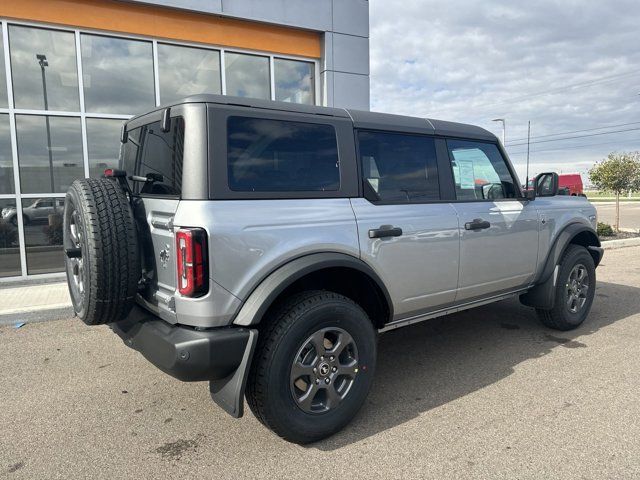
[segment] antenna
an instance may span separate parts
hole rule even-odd
[[[532,122],[528,121],[528,128],[527,147],[526,168],[526,185],[530,184],[529,183],[529,167],[530,147],[530,139],[531,127],[531,123]]]

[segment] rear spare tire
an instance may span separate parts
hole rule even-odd
[[[67,192],[65,200],[63,232],[63,243],[65,255],[65,267],[71,299],[76,315],[89,325],[105,324],[123,319],[130,311],[133,306],[140,274],[139,250],[135,222],[126,194],[115,180],[103,179],[83,179],[74,181]]]

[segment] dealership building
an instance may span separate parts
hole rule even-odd
[[[75,178],[99,176],[104,169],[117,164],[121,123],[136,114],[192,94],[213,93],[318,105],[369,109],[369,31],[368,0],[7,0],[0,2],[0,198],[0,282],[27,277],[58,276],[63,270],[60,216],[66,190]]]

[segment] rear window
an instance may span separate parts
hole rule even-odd
[[[131,185],[133,191],[144,195],[177,196],[181,194],[184,143],[184,118],[175,116],[171,120],[171,129],[167,132],[162,132],[160,120],[129,131],[127,143],[123,146],[121,167],[130,175],[136,175],[146,177],[150,174],[158,175],[155,181],[144,183],[136,182]]]
[[[229,188],[234,191],[247,192],[338,191],[340,184],[339,160],[335,128],[331,125],[233,116],[227,119],[227,156]]]

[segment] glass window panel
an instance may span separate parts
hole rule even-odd
[[[274,63],[275,91],[275,99],[281,101],[308,104],[315,104],[314,89],[314,75],[315,67],[313,63],[300,61],[281,59],[275,58]]]
[[[84,93],[86,112],[135,114],[144,112],[155,105],[153,63],[151,42],[94,35],[82,34],[81,42]]]
[[[518,188],[510,172],[504,159],[495,144],[461,140],[447,140],[454,176],[457,200],[491,200],[517,197]]]
[[[435,143],[433,138],[423,136],[376,132],[360,131],[358,135],[359,147],[362,169],[362,174],[366,182],[365,187],[373,197],[382,202],[397,203],[418,203],[435,200],[439,200],[439,184],[437,170]]]
[[[220,67],[220,55],[218,51],[162,44],[158,44],[158,63],[161,101],[166,104],[193,94],[210,93],[221,94]]]
[[[159,121],[146,125],[142,128],[141,135],[142,150],[134,174],[145,177],[160,174],[161,178],[156,181],[143,184],[138,183],[134,188],[142,194],[155,195],[180,195],[181,191],[182,181],[184,134],[184,121],[182,117],[172,117],[170,132],[162,132]]]
[[[269,58],[260,56],[226,52],[225,57],[226,94],[234,96],[270,99]]]
[[[6,79],[4,57],[4,44],[2,41],[2,26],[0,26],[0,108],[8,108],[8,100]]]
[[[39,199],[23,198],[22,203],[28,275],[62,271],[64,267],[62,244],[62,233],[64,198],[48,198],[44,197]]]
[[[334,191],[339,189],[340,180],[336,133],[331,125],[240,117],[229,117],[227,125],[228,144],[227,153],[229,188],[235,191]]]
[[[43,109],[67,111],[79,111],[79,98],[75,42],[74,33],[29,27],[11,25],[9,29],[10,51],[15,108],[34,109]]]
[[[0,114],[0,194],[6,194],[15,193],[13,173],[13,164],[11,146],[9,116],[9,114]]]
[[[11,199],[0,200],[0,209],[1,213],[0,226],[0,277],[13,276],[21,275],[18,232],[17,225],[17,213],[15,200]]]
[[[106,168],[117,168],[120,148],[120,133],[123,122],[122,120],[86,118],[86,122],[88,155],[90,172],[90,176],[96,178],[102,176]]]
[[[21,184],[21,192],[26,193],[57,192],[66,192],[73,180],[84,177],[80,119],[73,117],[50,117],[26,115],[16,115],[17,142]],[[47,131],[47,118],[50,124]]]

